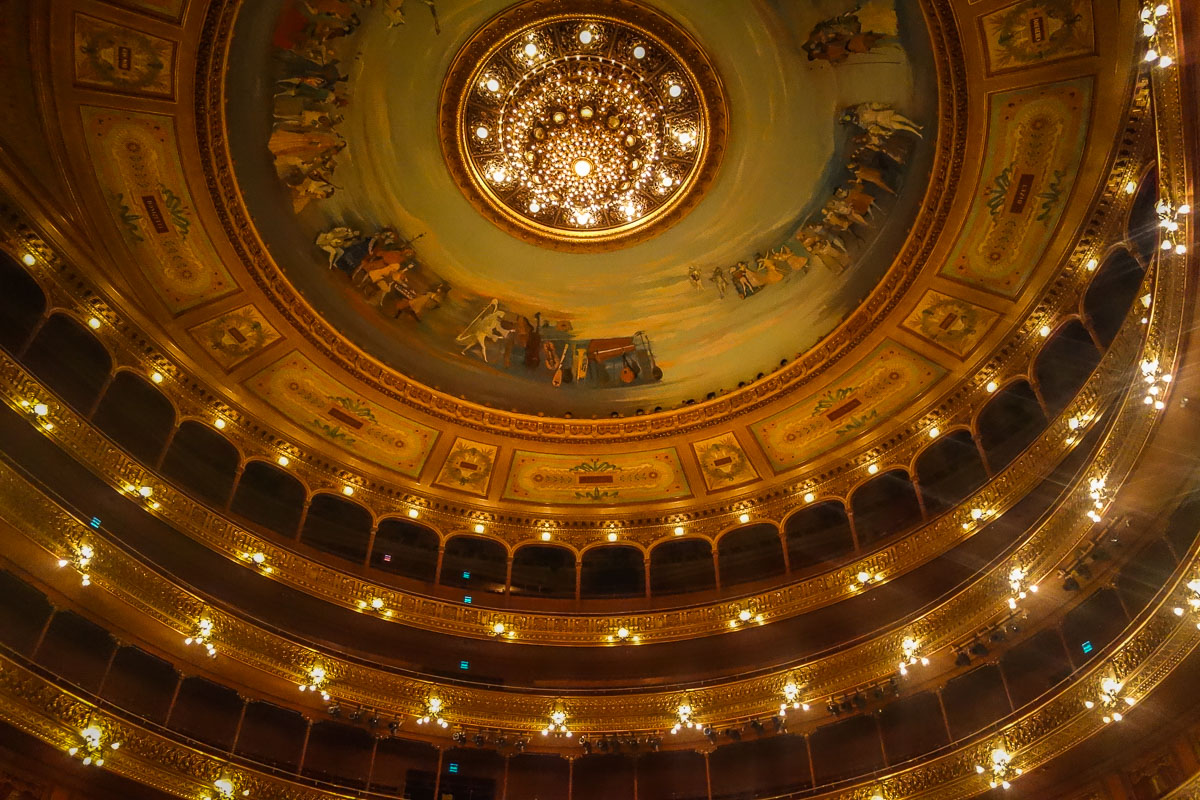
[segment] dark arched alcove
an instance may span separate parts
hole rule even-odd
[[[1134,303],[1144,276],[1143,266],[1126,250],[1118,250],[1111,254],[1100,267],[1090,283],[1083,300],[1083,310],[1101,343],[1107,346],[1111,344]]]
[[[573,597],[575,592],[575,555],[565,548],[546,545],[531,545],[519,549],[514,553],[510,586],[513,594],[534,595],[554,597]]]
[[[985,483],[987,476],[978,448],[969,431],[959,430],[944,435],[924,449],[916,460],[916,478],[928,515],[933,516],[954,507]]]
[[[581,598],[634,597],[645,595],[645,563],[643,553],[634,547],[617,545],[593,548],[582,555],[581,566]]]
[[[111,358],[102,344],[82,324],[63,314],[56,314],[51,316],[39,330],[28,347],[23,359],[25,366],[52,391],[77,410],[85,414],[90,413],[108,378],[112,365]]]
[[[131,372],[123,371],[118,373],[105,391],[93,419],[94,423],[118,445],[144,464],[155,465],[165,446],[176,419],[174,408],[164,395],[147,380]]]
[[[427,527],[404,519],[385,519],[379,524],[371,556],[371,565],[377,569],[428,583],[436,582],[437,561],[440,540],[436,533]]]
[[[851,507],[860,546],[866,547],[889,536],[900,533],[920,524],[922,516],[916,491],[906,472],[902,470],[893,470],[876,477],[857,488],[851,496]]]
[[[4,252],[0,252],[0,346],[12,353],[16,353],[27,341],[33,329],[44,313],[46,306],[45,296],[38,284],[21,265]]]
[[[231,507],[234,513],[281,535],[291,537],[296,535],[302,514],[306,491],[302,483],[284,470],[266,462],[252,461],[247,464],[236,488]]]
[[[1025,381],[1018,381],[1000,390],[980,412],[977,423],[980,439],[993,472],[999,472],[1036,439],[1047,424],[1046,418],[1030,385]]]
[[[236,448],[221,435],[208,426],[189,420],[181,423],[170,444],[163,460],[162,471],[164,475],[195,496],[218,508],[223,508],[229,498],[239,461],[239,454]]]
[[[1157,168],[1149,171],[1141,181],[1131,207],[1127,229],[1127,234],[1142,257],[1148,261],[1154,257],[1158,244],[1158,229],[1159,221],[1156,209],[1159,201]]]
[[[469,588],[481,591],[503,592],[505,588],[507,568],[507,552],[504,547],[495,541],[469,536],[460,536],[447,540],[439,582],[445,585]]]
[[[1082,323],[1077,320],[1072,320],[1063,326],[1044,344],[1035,361],[1035,373],[1042,396],[1051,415],[1056,415],[1067,406],[1099,363],[1101,355]]]
[[[804,507],[787,518],[784,525],[790,567],[794,572],[837,562],[854,551],[854,543],[846,508],[840,501],[827,501]]]
[[[237,752],[254,760],[276,768],[294,770],[298,767],[300,754],[308,724],[300,713],[265,702],[255,701],[247,706],[238,740]]]
[[[370,512],[358,504],[334,495],[318,494],[313,498],[304,522],[300,537],[301,542],[321,551],[357,564],[365,563],[368,550],[372,521]]]
[[[785,570],[781,540],[778,530],[772,524],[754,524],[727,532],[718,540],[718,563],[721,586],[729,586],[783,574]]]
[[[711,545],[706,540],[686,539],[666,542],[655,547],[650,553],[651,595],[664,595],[712,589],[715,585],[715,576]]]

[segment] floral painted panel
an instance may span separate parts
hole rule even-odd
[[[942,272],[948,278],[1010,298],[1018,295],[1049,245],[1075,183],[1087,137],[1092,99],[1092,78],[1084,78],[995,94],[990,98],[991,112],[980,193],[975,197],[963,233]]]
[[[993,72],[1007,71],[1094,53],[1094,30],[1092,0],[1023,0],[1017,3],[985,15],[980,20],[984,35],[989,70]]]
[[[498,451],[498,447],[457,437],[433,484],[482,497],[487,495]]]
[[[730,432],[713,438],[691,443],[700,466],[700,470],[707,487],[711,491],[742,485],[757,480],[759,476],[734,434]]]
[[[120,25],[83,14],[75,14],[74,57],[75,80],[78,85],[129,93],[168,98],[174,97],[175,43]]]
[[[189,333],[224,369],[230,370],[280,339],[280,335],[254,305],[245,305],[190,328]]]
[[[194,202],[184,176],[173,118],[168,116],[87,106],[82,107],[84,131],[101,189],[137,267],[165,305],[177,314],[227,295],[237,289],[236,283],[218,256],[202,226],[195,224]]]
[[[268,366],[245,382],[246,388],[295,423],[339,445],[354,455],[412,478],[419,475],[439,434],[435,429],[399,415],[365,399],[327,373],[302,354],[294,352]]]
[[[675,448],[652,451],[606,455],[589,458],[568,454],[553,454],[516,451],[504,493],[504,499],[540,503],[591,505],[615,505],[629,503],[663,501],[690,497],[692,493]]]
[[[1000,317],[997,312],[933,290],[928,290],[902,324],[906,329],[961,358],[969,354]]]
[[[910,406],[946,374],[947,369],[888,339],[833,385],[752,426],[752,430],[777,473],[800,466],[813,458],[865,433]]]

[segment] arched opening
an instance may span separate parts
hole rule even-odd
[[[872,715],[857,714],[821,727],[814,731],[809,741],[817,784],[822,785],[880,770],[884,765],[876,722]]]
[[[0,346],[12,353],[16,353],[25,343],[46,310],[46,298],[39,285],[23,267],[6,253],[0,252]]]
[[[902,470],[893,470],[876,477],[857,488],[851,496],[851,508],[860,546],[865,547],[890,536],[900,533],[920,524],[922,520],[921,510],[916,491],[906,472]]]
[[[1081,321],[1072,320],[1061,328],[1044,344],[1035,361],[1035,373],[1043,399],[1052,415],[1059,413],[1067,406],[1099,363],[1101,355]]]
[[[692,539],[668,541],[651,550],[651,595],[664,595],[707,590],[715,588],[715,566],[713,562],[711,545],[706,540]]]
[[[572,800],[610,800],[614,798],[632,798],[635,794],[635,763],[633,759],[622,754],[611,753],[603,754],[584,755],[576,761],[574,771],[574,781],[571,794]]]
[[[53,618],[46,631],[37,654],[37,661],[53,673],[90,692],[95,692],[99,687],[116,644],[105,629],[70,611],[59,611]]]
[[[199,677],[188,677],[181,682],[173,710],[170,717],[170,725],[172,729],[213,747],[227,751],[232,745],[243,703],[235,690]]]
[[[302,774],[306,777],[361,789],[365,784],[365,776],[369,775],[373,740],[371,734],[364,728],[333,721],[320,721],[312,725],[306,750]]]
[[[795,792],[801,792],[812,786],[812,770],[804,737],[785,734],[755,741],[733,741],[716,748],[709,757],[712,798],[746,798],[746,787],[757,787],[756,796],[768,797],[785,796]],[[814,764],[817,757],[814,751]]]
[[[997,473],[1004,468],[1038,437],[1048,422],[1028,381],[1018,381],[1000,390],[980,412],[977,424],[980,438],[992,470]]]
[[[1128,223],[1127,234],[1134,244],[1140,254],[1147,262],[1154,258],[1158,244],[1158,226],[1159,222],[1156,210],[1158,203],[1158,174],[1156,168],[1148,172],[1141,182],[1131,207]]]
[[[1117,638],[1129,621],[1116,590],[1104,587],[1094,593],[1065,615],[1061,627],[1064,639],[1067,643],[1069,655],[1076,666],[1080,666],[1095,657],[1109,644]]]
[[[436,581],[439,538],[435,532],[425,526],[402,519],[385,519],[379,524],[371,556],[371,565],[376,569],[429,583]]]
[[[174,436],[163,460],[162,473],[195,496],[218,508],[223,508],[230,495],[239,462],[239,452],[229,441],[208,426],[189,420],[181,423]]]
[[[1016,645],[1004,654],[1002,661],[1003,671],[1015,707],[1019,708],[1035,699],[1069,677],[1072,669],[1061,638],[1056,630],[1043,631]]]
[[[500,800],[505,770],[505,757],[495,750],[464,746],[450,749],[445,753],[439,784],[439,796],[465,800]],[[412,794],[413,798],[420,794]]]
[[[431,797],[434,789],[433,780],[438,764],[438,751],[432,744],[400,738],[380,738],[378,743],[372,776],[372,791],[394,797]]]
[[[113,660],[108,679],[104,685],[104,697],[118,706],[160,724],[164,722],[179,682],[179,676],[172,665],[136,647],[126,646],[119,648]]]
[[[997,664],[983,664],[964,674],[951,679],[944,688],[942,694],[949,729],[954,740],[968,736],[1004,717],[1012,710],[1005,687],[1004,678]]]
[[[639,800],[684,800],[688,798],[707,798],[705,758],[701,753],[689,750],[644,753],[637,760],[637,787]]]
[[[635,547],[617,545],[593,548],[582,555],[581,568],[581,598],[628,597],[644,596],[645,590],[645,563],[643,553]]]
[[[854,551],[854,542],[846,509],[842,502],[828,501],[804,507],[787,518],[784,525],[790,567],[794,572],[837,562]]]
[[[884,706],[879,713],[880,726],[884,741],[884,747],[889,764],[897,764],[930,752],[948,743],[948,737],[942,717],[937,697],[933,692],[922,692],[909,697],[905,697]]]
[[[785,572],[782,545],[778,530],[772,524],[753,524],[725,533],[718,541],[718,563],[721,586],[729,586],[745,583],[783,574]]]
[[[492,540],[469,536],[460,536],[450,539],[446,543],[440,580],[440,584],[501,593],[505,590],[507,567],[507,552],[503,546]]]
[[[297,534],[307,490],[300,481],[282,469],[265,462],[253,461],[247,464],[237,486],[231,506],[231,511],[258,525],[284,536],[293,537]]]
[[[171,403],[150,382],[131,372],[123,371],[116,375],[101,399],[93,419],[94,424],[118,445],[144,464],[154,466],[160,456],[174,426],[176,417]]]
[[[932,516],[953,508],[985,483],[987,476],[979,451],[969,431],[959,430],[944,435],[923,450],[916,460],[916,473],[918,486],[928,514]]]
[[[1083,300],[1084,312],[1101,343],[1106,346],[1112,343],[1135,301],[1144,276],[1142,264],[1124,249],[1113,253],[1106,259],[1090,282]]]
[[[371,513],[361,506],[338,496],[318,493],[311,501],[299,541],[313,548],[357,564],[364,563],[367,555],[372,525]]]
[[[514,553],[510,586],[514,594],[547,596],[552,597],[573,597],[575,593],[575,555],[565,548],[545,545],[532,545],[520,548]]]
[[[48,599],[40,592],[10,572],[2,571],[0,575],[0,642],[21,654],[29,654],[39,639],[43,625],[53,610]]]
[[[111,358],[105,348],[83,325],[63,314],[55,314],[50,317],[38,331],[23,357],[24,366],[52,391],[77,410],[85,414],[89,413],[107,381],[112,365]]]
[[[298,767],[300,752],[307,726],[303,716],[295,711],[260,701],[254,701],[247,706],[238,740],[237,753],[276,768],[294,770]]]

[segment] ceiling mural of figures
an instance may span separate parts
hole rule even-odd
[[[937,136],[937,80],[919,0],[767,0],[702,5],[664,0],[652,4],[662,15],[682,21],[721,79],[728,118],[719,166],[687,215],[649,238],[599,252],[564,252],[516,237],[478,212],[455,184],[440,149],[437,117],[442,81],[461,46],[511,3],[496,2],[374,0],[266,0],[243,6],[237,20],[227,79],[230,144],[241,191],[270,254],[318,312],[369,353],[424,384],[497,409],[590,417],[670,408],[735,389],[793,359],[827,335],[866,297],[896,259],[924,197]],[[564,60],[584,45],[578,40],[555,43]],[[640,169],[641,140],[623,155]],[[601,19],[585,44],[605,42]],[[645,175],[654,183],[660,177],[646,157]],[[603,57],[615,60],[620,36]],[[619,113],[605,114],[616,130]]]

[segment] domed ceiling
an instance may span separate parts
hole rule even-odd
[[[297,0],[241,8],[228,58],[226,115],[238,186],[270,256],[320,315],[365,351],[418,382],[493,408],[582,416],[673,407],[742,386],[786,363],[830,333],[875,287],[906,241],[926,192],[938,130],[938,80],[925,17],[917,0],[732,4],[658,3],[656,9],[686,29],[686,53],[677,56],[619,21],[640,7],[622,3],[589,3],[588,42],[554,29],[539,53],[525,17],[570,12],[570,5],[538,3],[517,8],[517,23],[488,21],[509,5],[501,2],[361,7],[341,1],[307,6]],[[678,193],[694,210],[673,212],[670,225],[573,252],[493,223],[459,190],[443,157],[447,136],[457,148],[456,106],[447,111],[442,80],[466,40],[501,23],[513,25],[509,54],[498,41],[501,84],[472,113],[503,115],[502,97],[525,71],[559,70],[562,63],[618,64],[653,94],[666,126],[631,134],[619,103],[596,115],[613,120],[620,157],[639,165],[639,186],[613,206],[617,224],[635,221],[621,210],[636,204],[638,216]],[[566,209],[568,236],[605,223],[579,223],[580,209]],[[479,147],[489,129],[478,121],[467,124],[467,147]],[[459,58],[483,76],[485,51],[475,46]],[[546,193],[519,201],[551,214]],[[519,158],[499,173],[511,184],[524,161]],[[706,149],[707,169],[692,162]],[[660,178],[678,184],[663,193]],[[494,173],[480,181],[495,190]]]
[[[0,629],[0,717],[81,753],[92,727],[130,732],[109,768],[142,769],[183,796],[252,785],[252,797],[443,796],[486,757],[504,797],[971,797],[1048,762],[1143,700],[1200,643],[1194,479],[1181,452],[1196,433],[1186,399],[1199,380],[1181,355],[1193,349],[1189,142],[1178,70],[1144,55],[1175,52],[1176,7],[1074,0],[37,0],[0,22],[0,53],[25,48],[34,67],[22,73],[0,58],[0,106],[30,124],[0,128],[0,383],[6,395],[0,419],[0,615],[30,645],[19,653]],[[145,650],[144,666],[129,668],[114,637]],[[153,683],[163,714],[132,713]],[[296,744],[295,761],[245,746]]]
[[[939,0],[768,2],[417,3],[276,0],[206,5],[195,50],[179,55],[169,39],[81,16],[75,80],[93,94],[64,123],[76,167],[112,214],[103,241],[137,268],[108,271],[198,370],[229,390],[196,414],[230,423],[225,435],[264,458],[285,457],[322,485],[369,487],[381,501],[399,490],[421,505],[444,502],[455,527],[476,515],[630,517],[666,536],[681,520],[719,513],[712,534],[784,484],[788,506],[806,495],[843,497],[882,466],[907,469],[929,436],[966,427],[991,392],[1025,371],[1029,329],[1056,328],[1070,295],[1051,280],[1064,262],[1074,273],[1098,253],[1090,242],[1073,244],[1106,169],[1130,99],[1129,75],[1095,66],[1129,49],[1084,0],[987,10]],[[187,382],[174,363],[161,362],[168,385]],[[1110,181],[1139,179],[1127,160]],[[127,47],[131,74],[113,62]]]

